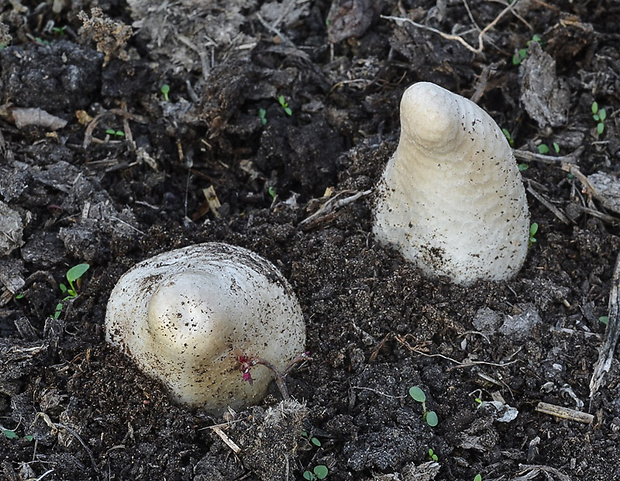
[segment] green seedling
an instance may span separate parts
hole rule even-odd
[[[261,121],[261,124],[264,125],[267,123],[266,112],[266,110],[262,108],[261,107],[258,111],[258,115]]]
[[[418,386],[414,386],[409,389],[409,393],[412,398],[416,401],[422,404],[423,412],[423,419],[429,426],[434,427],[438,425],[438,419],[437,415],[435,411],[428,411],[426,405],[426,396],[422,389]]]
[[[599,321],[606,326],[608,325],[608,320],[609,320],[608,316],[601,316],[600,318],[599,316]]]
[[[303,478],[309,481],[313,481],[325,479],[328,474],[328,468],[324,465],[316,465],[312,471],[306,470],[303,474]]]
[[[68,288],[65,284],[60,283],[60,288],[62,292],[68,294],[63,300],[77,297],[77,291],[81,285],[81,279],[82,277],[90,267],[90,265],[86,263],[82,263],[75,266],[71,268],[66,272],[66,277],[69,284]]]
[[[514,147],[514,140],[511,135],[509,131],[505,128],[502,128],[502,131],[508,141],[510,146],[513,147]]]
[[[166,102],[170,101],[169,100],[169,98],[170,86],[167,84],[163,84],[160,89],[160,90],[163,95]]]
[[[522,164],[518,164],[518,168],[520,172],[522,172],[529,169],[529,165],[525,163],[520,163]]]
[[[86,263],[82,263],[71,268],[67,271],[66,276],[69,285],[61,283],[59,287],[64,296],[61,302],[57,303],[54,313],[52,317],[58,320],[63,308],[63,302],[78,297],[78,291],[81,285],[81,279],[84,274],[90,267],[90,265]]]
[[[291,116],[292,114],[292,110],[289,106],[283,95],[281,95],[278,97],[278,101],[287,115]]]
[[[539,144],[537,148],[540,154],[545,155],[550,153],[551,151],[549,145],[545,144]],[[552,148],[555,153],[555,154],[559,154],[560,150],[560,147],[558,143],[554,142],[551,144]]]
[[[593,119],[598,123],[596,129],[598,134],[600,135],[604,132],[605,126],[605,121],[607,116],[606,109],[599,109],[598,103],[596,101],[591,104],[591,110],[593,115]]]
[[[433,449],[429,449],[428,451],[429,459],[433,461],[438,462],[438,457],[435,453]]]
[[[272,186],[271,185],[268,189],[268,194],[275,200],[277,193],[274,187]]]
[[[529,246],[531,246],[535,243],[537,242],[535,236],[538,231],[539,227],[537,223],[532,223],[530,227],[529,234]]]
[[[321,447],[322,444],[321,443],[319,439],[315,437],[309,437],[309,435],[305,430],[301,432],[302,436],[308,440],[308,442],[316,447]]]
[[[110,135],[114,137],[115,138],[123,138],[126,136],[125,135],[124,131],[120,130],[110,129],[108,129],[104,132],[108,135]]]
[[[5,429],[3,427],[2,431],[3,435],[8,439],[18,439],[19,437],[13,430]]]
[[[13,430],[2,428],[0,428],[0,430],[4,436],[8,439],[19,439],[19,435]],[[26,439],[27,441],[31,441],[35,438],[31,435],[27,435],[22,439]]]
[[[54,27],[52,28],[52,32],[56,35],[60,36],[64,36],[67,26],[62,26],[64,27]]]
[[[481,474],[477,474],[474,478],[474,481],[482,481],[483,478],[482,478]]]
[[[20,294],[16,294],[15,297],[16,300],[23,299],[25,297],[24,293],[18,293]]]
[[[523,49],[518,49],[517,53],[513,55],[512,60],[513,65],[520,65],[521,63],[527,56],[528,48],[521,48]],[[530,41],[526,42],[528,47],[533,42],[542,43],[542,39],[539,35],[535,34]]]

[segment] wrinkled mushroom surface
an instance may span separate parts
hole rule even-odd
[[[378,186],[373,232],[380,242],[393,245],[408,259],[412,261],[427,275],[433,277],[446,276],[455,283],[468,284],[477,280],[501,280],[509,278],[519,271],[526,256],[529,238],[529,215],[523,183],[510,147],[504,135],[493,119],[477,105],[432,83],[420,82],[408,88],[401,99],[401,131],[399,145],[388,163]]]
[[[221,413],[226,407],[241,408],[259,401],[265,394],[274,373],[261,364],[251,369],[252,383],[245,381],[239,368],[238,356],[258,356],[268,361],[281,371],[305,348],[305,327],[301,309],[289,283],[272,264],[249,250],[220,243],[205,243],[167,252],[139,263],[121,277],[111,294],[106,313],[106,340],[130,356],[144,373],[162,381],[168,388],[176,401],[193,406],[200,406],[213,413]]]

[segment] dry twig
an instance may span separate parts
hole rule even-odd
[[[605,375],[610,369],[615,349],[620,333],[620,324],[618,318],[620,314],[620,309],[618,297],[620,286],[620,253],[617,258],[612,279],[612,285],[609,297],[609,305],[608,322],[604,337],[604,341],[599,352],[599,357],[595,365],[592,377],[590,383],[590,408],[592,405],[593,397],[597,392],[603,381]]]
[[[590,414],[564,407],[543,402],[539,402],[535,409],[538,413],[539,412],[557,417],[587,424],[591,424],[594,420],[594,416]]]
[[[576,164],[585,147],[580,147],[571,154],[564,156],[556,157],[539,154],[521,150],[514,150],[513,152],[516,159],[527,162],[536,161],[552,165],[558,166],[563,170],[575,176],[582,184],[588,194],[600,202],[603,207],[615,214],[620,215],[620,210],[594,187],[585,175],[580,171],[579,166]],[[620,220],[586,207],[581,207],[582,211],[613,224],[618,224]],[[555,214],[563,222],[567,223],[562,214],[558,215],[558,211],[545,202],[534,192],[528,188],[528,191]]]
[[[477,48],[472,46],[459,35],[447,34],[437,29],[423,25],[413,21],[408,18],[402,17],[387,16],[381,15],[381,19],[391,20],[397,22],[403,22],[408,23],[417,28],[430,31],[439,35],[445,39],[456,41],[473,53],[479,54],[483,51],[484,45],[484,37],[487,32],[496,25],[505,14],[513,10],[520,0],[516,0],[499,13],[496,18],[483,29],[479,31],[477,39],[478,44]]]
[[[300,222],[300,226],[306,230],[314,227],[322,221],[329,218],[332,215],[339,209],[363,197],[370,195],[373,191],[369,189],[369,190],[358,192],[350,196],[343,199],[338,198],[340,195],[347,192],[340,192],[331,198],[316,212]]]

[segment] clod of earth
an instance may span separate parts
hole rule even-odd
[[[505,137],[493,119],[477,105],[432,83],[420,82],[408,88],[402,97],[400,110],[401,130],[399,145],[387,165],[378,187],[373,233],[380,242],[394,245],[404,257],[413,262],[429,277],[447,276],[455,284],[469,284],[477,280],[506,280],[519,271],[527,254],[529,231],[529,214],[523,183],[510,147]]]
[[[183,404],[200,407],[215,414],[221,413],[229,406],[238,409],[260,401],[265,395],[274,373],[261,364],[252,369],[252,383],[244,381],[237,358],[241,356],[259,356],[281,371],[305,348],[305,326],[302,311],[292,288],[275,266],[249,250],[220,243],[204,243],[164,253],[139,263],[121,277],[111,294],[106,313],[106,339],[131,357],[144,373],[163,382],[175,400]]]

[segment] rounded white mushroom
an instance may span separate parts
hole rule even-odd
[[[164,253],[139,263],[121,277],[111,294],[106,313],[106,340],[130,356],[144,373],[163,382],[167,386],[175,400],[181,403],[203,408],[214,413],[220,413],[228,407],[241,408],[260,401],[264,396],[274,373],[263,365],[256,365],[251,372],[252,383],[244,379],[238,358],[259,356],[281,372],[305,349],[305,325],[301,309],[289,283],[272,264],[249,250],[220,243],[204,243]]]
[[[468,284],[477,280],[506,280],[519,271],[526,257],[529,238],[529,215],[523,183],[507,139],[492,118],[473,102],[431,83],[421,82],[409,87],[402,97],[400,110],[401,122],[400,140],[396,151],[388,163],[378,187],[373,233],[380,242],[392,244],[408,259],[413,262],[427,275],[432,277],[447,276],[457,284]]]

